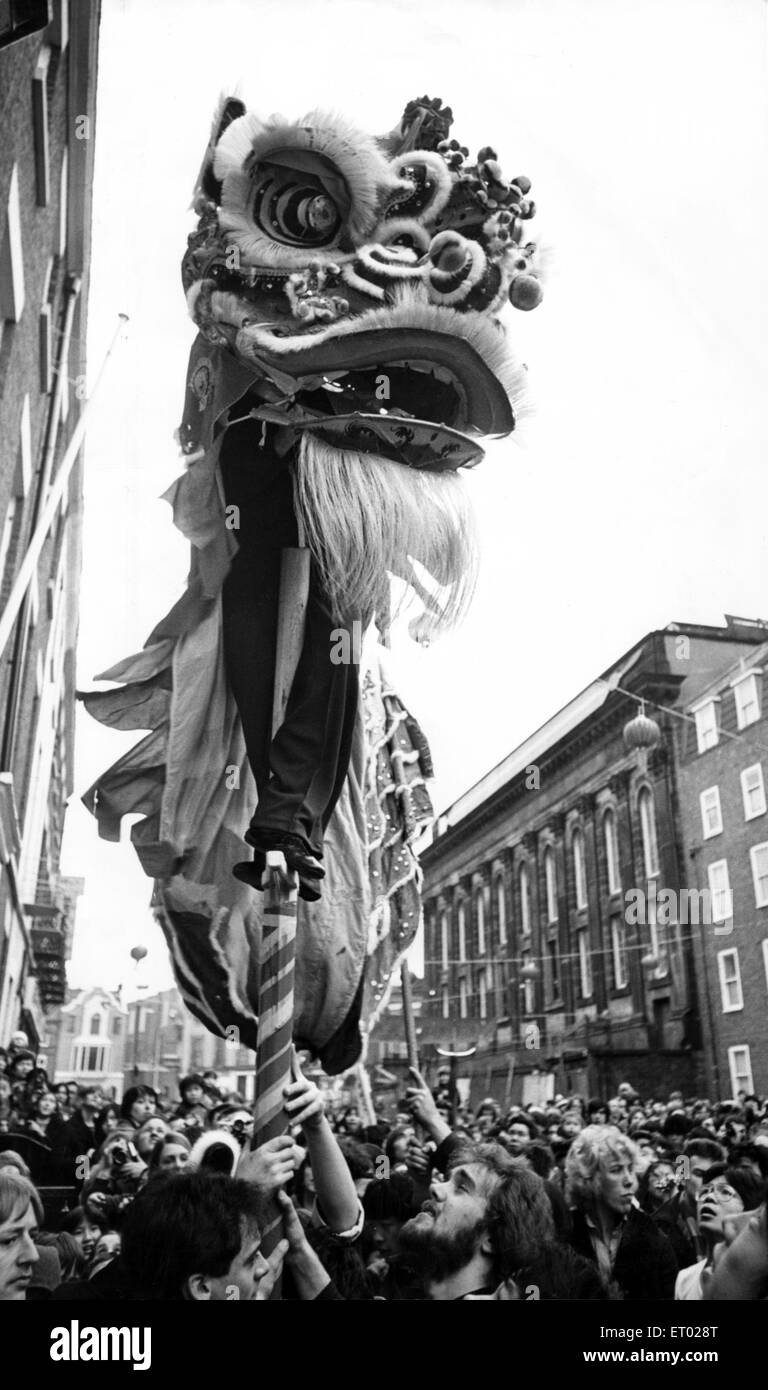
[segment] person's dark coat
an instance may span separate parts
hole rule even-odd
[[[625,1222],[612,1272],[612,1279],[622,1292],[624,1299],[630,1301],[673,1300],[678,1265],[672,1247],[650,1216],[636,1208],[632,1208]],[[569,1243],[577,1253],[597,1263],[584,1213],[577,1209],[572,1212],[573,1228]]]

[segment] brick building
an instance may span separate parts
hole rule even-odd
[[[99,4],[50,4],[0,5],[0,103],[3,138],[0,144],[0,614],[18,590],[24,597],[0,656],[0,1044],[20,1025],[37,1048],[44,1033],[44,1009],[65,998],[64,964],[67,957],[76,887],[60,876],[60,851],[66,802],[73,785],[74,681],[81,547],[82,461],[76,463],[26,587],[18,577],[81,410],[85,365]]]
[[[643,758],[627,748],[622,733],[642,698],[681,712],[696,705],[714,681],[765,643],[767,625],[728,620],[724,628],[675,624],[647,636],[437,818],[430,844],[423,850],[426,989],[423,1035],[452,1050],[476,1050],[461,1066],[472,1082],[472,1100],[489,1093],[504,1101],[541,1099],[557,1092],[606,1096],[627,1079],[644,1094],[706,1090],[694,945],[690,926],[673,911],[669,921],[656,919],[655,894],[663,886],[677,900],[689,883],[689,862],[680,808],[678,718],[652,709],[662,734],[659,746]],[[646,909],[639,919],[628,911],[629,894],[641,894]]]
[[[766,719],[768,648],[767,642],[722,672],[687,709],[692,719],[677,730],[682,825],[690,856],[689,872],[694,886],[710,895],[710,919],[692,930],[697,973],[701,982],[702,1028],[710,1092],[728,1099],[743,1090],[768,1094],[768,815],[766,807],[765,773],[768,766],[768,723]]]

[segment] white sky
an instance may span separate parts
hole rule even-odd
[[[179,266],[191,220],[187,206],[219,91],[237,84],[253,110],[299,116],[316,106],[339,110],[373,133],[391,129],[408,99],[426,92],[453,105],[456,136],[474,152],[484,143],[495,145],[507,174],[528,173],[540,213],[532,227],[552,250],[544,303],[532,314],[511,316],[512,344],[528,366],[536,411],[521,443],[498,444],[467,480],[477,504],[484,566],[473,612],[461,631],[425,651],[406,639],[393,648],[402,691],[430,739],[437,768],[436,810],[448,804],[646,632],[671,620],[720,623],[724,612],[766,617],[766,310],[768,306],[768,96],[765,4],[757,0],[404,0],[400,3],[207,0],[103,0],[89,350],[96,371],[121,309],[131,314],[130,334],[99,397],[88,442],[79,684],[138,648],[183,588],[189,555],[159,495],[181,470],[172,436],[181,416],[188,350],[194,335],[181,292]],[[85,876],[70,982],[132,985],[131,946],[141,941],[151,948],[141,976],[154,990],[172,981],[164,946],[147,908],[151,888],[130,845],[101,843],[78,795],[137,738],[106,730],[79,713],[76,792],[68,811],[64,869]]]

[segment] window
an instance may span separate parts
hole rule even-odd
[[[694,711],[697,738],[698,752],[703,753],[718,743],[717,701],[711,699]]]
[[[65,49],[68,43],[69,21],[69,0],[53,0],[53,16],[50,29],[51,42],[61,50]]]
[[[711,910],[712,920],[717,922],[730,920],[732,914],[732,895],[730,890],[727,860],[721,860],[709,865],[707,870],[711,902]]]
[[[54,304],[54,259],[50,258],[48,265],[43,290],[39,321],[40,388],[43,393],[48,393],[52,390],[53,378],[52,320]]]
[[[50,197],[49,153],[48,94],[47,87],[51,50],[46,44],[40,48],[33,76],[32,93],[36,188],[36,197],[37,205],[43,207],[48,205]]]
[[[744,770],[741,774],[741,783],[745,820],[750,820],[765,813],[766,809],[766,801],[762,769],[761,764],[759,763]]]
[[[639,797],[639,805],[645,874],[647,878],[654,877],[659,872],[654,803],[652,795],[648,788],[642,788]]]
[[[603,824],[607,867],[608,889],[611,895],[621,892],[621,879],[619,865],[618,846],[615,814],[610,809],[605,815]]]
[[[559,945],[556,937],[551,937],[546,944],[546,955],[548,971],[550,1002],[558,1001],[561,996],[561,978]]]
[[[8,564],[16,522],[17,511],[21,511],[18,499],[13,496],[9,501],[2,530],[0,534],[0,578],[4,578]]]
[[[578,943],[580,986],[581,997],[587,999],[591,997],[593,992],[593,983],[591,954],[588,929],[578,932]]]
[[[23,399],[19,430],[19,446],[18,450],[14,490],[17,497],[23,498],[28,495],[32,477],[32,444],[30,398],[27,393]]]
[[[721,833],[723,828],[719,791],[719,787],[715,786],[704,791],[700,795],[700,802],[703,837],[707,839]]]
[[[60,173],[59,198],[59,228],[58,251],[59,256],[65,256],[67,247],[68,190],[68,152],[66,147],[63,152]]]
[[[466,962],[466,910],[465,903],[462,901],[459,906],[458,911],[458,930],[459,962]]]
[[[750,854],[754,885],[756,906],[760,908],[768,905],[768,842],[752,847]]]
[[[0,6],[0,48],[4,48],[48,26],[49,17],[47,0],[27,0],[23,3],[8,4],[7,1]]]
[[[626,939],[625,924],[623,918],[617,914],[611,917],[611,931],[612,953],[614,988],[618,990],[626,988],[628,982],[627,969]]]
[[[485,928],[484,901],[483,889],[481,889],[476,893],[475,900],[475,907],[477,926],[477,947],[479,956],[485,954],[486,949]]]
[[[659,933],[655,902],[648,901],[646,910],[647,922],[649,930],[649,953],[654,959],[659,959]],[[653,973],[655,974],[658,967],[655,967]]]
[[[719,951],[717,958],[721,992],[722,1009],[724,1013],[741,1010],[743,1006],[743,998],[738,953],[736,949]]]
[[[757,672],[753,671],[742,676],[733,683],[738,729],[740,730],[760,719],[760,709],[757,686]]]
[[[496,884],[498,927],[498,940],[500,946],[506,946],[507,942],[506,903],[503,878],[498,878]]]
[[[521,954],[521,974],[523,974],[522,984],[523,1008],[525,1014],[532,1014],[535,1008],[534,985],[534,980],[522,973],[529,968],[531,964],[530,952],[526,950]]]
[[[748,1045],[728,1047],[729,1069],[734,1100],[741,1089],[751,1094],[754,1090],[751,1066],[750,1049]]]
[[[574,834],[572,843],[574,867],[576,905],[577,909],[583,909],[587,907],[587,893],[583,834],[577,830]]]
[[[485,971],[481,971],[478,981],[479,1001],[479,1012],[481,1021],[487,1019],[487,980]]]
[[[764,969],[766,980],[766,987],[768,990],[768,937],[762,941],[762,946]]]
[[[90,1018],[89,1031],[90,1035],[99,1035],[101,1027],[101,1019],[100,1014],[96,1013]]]
[[[112,1033],[113,1037],[120,1037],[122,1032],[122,1018],[117,1014],[112,1021]]]
[[[442,911],[440,918],[441,961],[443,970],[447,970],[449,966],[449,932],[448,915],[446,911]]]
[[[442,1015],[443,1019],[448,1019],[450,1016],[450,996],[448,986],[443,986],[442,993]]]
[[[558,918],[556,866],[553,850],[549,847],[545,850],[544,859],[547,913],[547,919],[549,923],[556,922]]]
[[[460,1019],[466,1019],[468,1015],[468,995],[466,979],[461,978],[459,982],[459,997]]]
[[[15,163],[11,173],[6,210],[6,224],[2,232],[2,241],[0,245],[0,318],[18,323],[21,318],[25,299],[18,174],[18,167]]]
[[[521,923],[521,933],[525,936],[529,935],[531,930],[530,909],[530,885],[527,865],[522,865],[519,874],[520,907]]]

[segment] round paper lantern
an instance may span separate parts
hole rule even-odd
[[[645,714],[645,706],[641,703],[640,712],[624,726],[623,735],[626,746],[630,749],[646,753],[658,745],[662,736],[661,728],[657,722]]]

